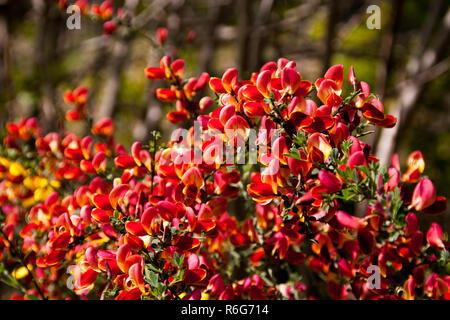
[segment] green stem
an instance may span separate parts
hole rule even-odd
[[[32,281],[36,289],[43,300],[49,300],[45,296],[38,283],[34,275],[28,267],[21,254],[18,252],[13,244],[8,238],[2,229],[3,228],[0,228],[0,232],[1,234],[8,243],[9,245],[9,250],[12,256],[17,258],[19,260],[23,267],[25,267],[29,274],[31,275]]]

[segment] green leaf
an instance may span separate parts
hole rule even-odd
[[[358,181],[358,172],[356,168],[354,168],[352,172],[352,178],[355,183],[359,182]]]
[[[350,167],[347,166],[345,169],[346,170],[340,170],[338,169],[339,174],[343,177],[345,181],[349,181],[351,178],[351,171]]]
[[[441,253],[440,257],[439,262],[441,266],[445,266],[448,262],[449,264],[449,252],[447,250],[443,250],[442,252],[441,250]]]
[[[157,288],[159,284],[159,279],[158,275],[154,272],[149,270],[148,273],[148,282],[152,288]]]
[[[336,162],[338,160],[339,156],[339,150],[337,148],[333,148],[330,154],[330,161],[332,162]]]
[[[353,142],[352,140],[346,140],[342,142],[341,148],[344,154],[347,154],[351,147]]]
[[[176,274],[173,278],[174,279],[170,282],[169,286],[171,286],[176,283],[182,281],[184,277],[184,274],[185,270],[181,268],[179,268]]]
[[[159,273],[163,272],[162,271],[154,266],[155,265],[149,264],[147,264],[146,267],[148,267],[149,270]]]
[[[20,284],[12,275],[5,270],[4,270],[0,278],[0,281],[13,288],[20,290],[22,286]]]
[[[293,138],[293,142],[300,147],[306,146],[305,145],[307,141],[307,135],[299,129],[297,133]]]
[[[289,157],[296,159],[301,160],[301,156],[298,150],[293,148],[292,148],[288,154],[284,154],[284,156]]]
[[[357,166],[357,168],[367,176],[370,176],[370,171],[368,167],[366,166]]]

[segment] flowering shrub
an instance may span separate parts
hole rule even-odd
[[[0,155],[0,271],[2,281],[22,292],[12,299],[283,299],[450,299],[450,282],[448,256],[449,245],[440,226],[434,222],[425,233],[419,230],[419,216],[445,212],[446,198],[437,195],[432,182],[423,174],[426,163],[418,150],[409,156],[406,170],[402,173],[397,155],[393,157],[390,168],[381,167],[367,145],[359,139],[371,125],[388,128],[397,124],[394,117],[384,113],[382,104],[363,81],[358,81],[352,67],[349,72],[350,94],[343,96],[344,74],[342,65],[335,65],[313,83],[303,80],[294,62],[282,58],[266,64],[248,80],[239,80],[238,69],[227,69],[220,79],[204,73],[197,78],[183,79],[184,62],[164,56],[157,67],[146,68],[145,75],[152,80],[166,80],[167,86],[156,90],[156,97],[163,102],[174,103],[176,108],[166,115],[171,122],[186,125],[174,133],[167,145],[161,144],[159,133],[153,132],[149,143],[135,142],[129,151],[113,139],[114,126],[111,118],[102,119],[92,126],[92,135],[79,137],[72,133],[42,133],[35,118],[7,124]],[[89,112],[87,87],[79,87],[64,94],[65,101],[74,107],[66,114],[67,121],[85,121]],[[364,217],[352,215],[354,205],[361,202],[368,206]],[[107,6],[96,8],[101,17],[108,18],[111,13]],[[379,271],[379,281],[372,285],[371,278],[374,268]],[[201,95],[207,85],[214,92],[214,98]],[[158,42],[163,43],[167,32],[158,30]]]

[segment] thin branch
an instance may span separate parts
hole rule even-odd
[[[21,253],[17,251],[13,243],[9,240],[7,236],[4,232],[2,228],[0,228],[0,233],[3,237],[8,243],[9,245],[9,250],[12,256],[17,258],[19,260],[23,267],[25,267],[27,271],[31,276],[33,284],[35,287],[37,291],[43,300],[47,300],[47,298],[44,294],[39,285],[34,275],[28,267]]]

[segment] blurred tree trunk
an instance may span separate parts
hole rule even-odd
[[[448,46],[450,38],[450,8],[448,8],[443,20],[441,28],[436,32],[434,43],[426,49],[424,48],[422,53],[418,50],[408,63],[408,71],[406,79],[398,85],[396,95],[398,97],[389,113],[397,117],[397,124],[394,128],[381,130],[380,136],[376,146],[376,156],[379,158],[382,165],[388,165],[396,147],[400,134],[403,130],[413,110],[429,82],[439,76],[443,73],[448,71],[450,66],[449,58],[440,62]],[[433,10],[429,19],[423,27],[421,34],[427,38],[420,41],[428,43],[432,35],[432,33],[425,31],[430,29],[428,24],[436,24],[434,20],[438,17],[433,15]]]
[[[160,102],[155,97],[152,89],[160,85],[163,86],[163,81],[147,81],[145,86],[141,104],[142,108],[141,117],[137,119],[133,130],[133,136],[135,140],[146,141],[150,138],[150,131],[158,129],[158,124],[162,116],[162,112]],[[162,0],[156,0],[147,8],[148,12],[144,11],[140,15],[136,17],[134,25],[137,28],[149,30],[155,30],[157,26],[163,22],[167,17],[165,10],[172,1]],[[158,66],[163,52],[157,48],[152,48],[148,55],[147,66]]]
[[[105,117],[113,117],[118,97],[121,84],[122,83],[121,78],[122,72],[125,66],[134,36],[131,34],[127,34],[121,39],[117,39],[114,44],[111,58],[108,62],[109,64],[105,84],[103,88],[103,98],[101,102],[97,113],[95,117],[95,121]],[[136,8],[139,3],[139,0],[125,0],[124,9],[134,16]]]
[[[237,0],[237,4],[236,6],[238,22],[237,30],[238,52],[238,68],[241,73],[241,77],[245,77],[249,71],[248,66],[249,44],[249,36],[250,14],[251,0]]]
[[[37,0],[33,2],[36,13],[36,27],[34,63],[33,81],[37,81],[38,87],[36,90],[39,96],[39,104],[35,106],[34,116],[40,116],[42,128],[46,131],[61,128],[62,124],[60,119],[56,121],[58,110],[55,99],[56,75],[53,66],[58,63],[59,59],[58,50],[64,37],[60,37],[63,23],[61,13],[54,3],[43,0]]]
[[[22,117],[22,110],[18,111],[13,102],[16,98],[17,90],[12,79],[12,72],[14,68],[12,64],[14,58],[11,54],[12,48],[18,27],[32,8],[31,3],[27,0],[5,0],[0,2],[0,114],[0,124],[3,128],[7,121],[15,120],[14,118]]]
[[[9,54],[9,33],[8,22],[5,16],[2,14],[0,17],[0,108],[0,112],[8,114],[8,108],[5,108],[6,102],[10,99],[11,85],[10,79]],[[0,117],[0,124],[2,128],[9,117]]]
[[[403,8],[404,0],[394,0],[391,8],[391,12],[389,20],[389,25],[386,32],[382,36],[381,44],[380,49],[380,61],[378,65],[375,91],[381,100],[382,100],[385,94],[386,89],[389,76],[392,70],[393,62],[393,49],[396,38],[397,32],[400,24]]]
[[[388,79],[392,72],[393,60],[393,49],[397,32],[400,24],[404,0],[394,0],[391,9],[389,23],[387,30],[382,36],[380,54],[380,61],[378,65],[375,92],[382,102],[386,90]],[[366,213],[368,205],[367,201],[358,203],[355,208],[355,214],[358,216],[363,217]],[[368,136],[366,142],[373,147],[380,129],[375,126],[373,134]]]
[[[322,74],[324,74],[330,66],[332,56],[334,52],[335,36],[337,32],[338,13],[339,7],[337,0],[330,0],[328,4],[328,14],[327,29],[325,37],[325,51],[323,56],[322,65]]]
[[[215,36],[216,28],[218,24],[221,15],[222,9],[222,1],[208,1],[208,9],[206,18],[204,21],[203,29],[201,33],[202,43],[199,54],[199,59],[197,71],[197,75],[203,72],[211,73],[211,65],[214,54],[214,50],[216,46],[217,41]]]
[[[393,66],[393,50],[396,39],[398,29],[400,24],[404,1],[402,0],[395,0],[391,8],[390,22],[386,32],[382,36],[380,54],[380,61],[377,67],[376,82],[375,91],[382,102],[383,98],[384,98],[390,76],[394,73]],[[374,130],[375,132],[367,137],[367,143],[373,147],[379,134],[379,128],[375,126]]]
[[[262,57],[262,53],[264,45],[262,41],[262,29],[264,25],[270,17],[270,15],[273,5],[274,0],[261,0],[258,11],[256,16],[254,25],[251,37],[250,37],[248,62],[249,70],[255,71],[263,64]]]

